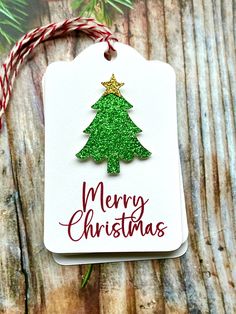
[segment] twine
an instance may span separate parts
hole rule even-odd
[[[54,23],[34,29],[27,33],[14,45],[2,66],[0,74],[0,88],[1,92],[0,99],[0,129],[2,126],[2,119],[9,103],[14,82],[20,67],[27,57],[40,43],[52,38],[64,35],[73,31],[81,31],[87,34],[91,38],[97,42],[107,42],[108,46],[105,56],[110,59],[115,50],[113,44],[117,39],[113,36],[111,32],[107,27],[91,18],[78,17],[69,19],[62,22]]]

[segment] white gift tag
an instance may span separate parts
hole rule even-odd
[[[49,66],[44,77],[45,135],[45,219],[44,238],[45,246],[54,253],[136,252],[163,252],[177,250],[185,240],[182,232],[181,190],[177,136],[175,76],[173,69],[167,64],[159,61],[147,61],[130,47],[119,43],[115,45],[117,56],[113,61],[107,61],[104,57],[106,43],[99,43],[91,46],[85,50],[72,62],[56,62]],[[151,156],[144,160],[135,159],[128,163],[120,161],[120,173],[114,176],[107,173],[107,162],[96,163],[91,159],[82,162],[74,156],[88,143],[89,135],[82,133],[95,118],[97,111],[90,107],[100,99],[105,90],[101,83],[110,79],[114,72],[118,82],[126,83],[120,89],[121,95],[134,107],[126,112],[142,133],[137,134],[138,141],[151,152]]]

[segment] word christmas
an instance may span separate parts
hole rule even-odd
[[[104,186],[103,182],[100,182],[95,189],[91,187],[92,188],[87,189],[86,182],[83,182],[82,191],[82,208],[75,211],[66,223],[58,223],[62,226],[67,228],[68,235],[71,240],[77,242],[84,238],[86,239],[90,237],[95,238],[105,235],[116,238],[121,237],[131,237],[134,233],[138,233],[142,236],[150,235],[151,236],[163,237],[165,234],[165,230],[167,227],[164,222],[150,223],[146,224],[143,220],[144,212],[149,199],[145,199],[141,196],[128,196],[125,194],[119,197],[117,194],[104,196]],[[113,221],[105,221],[105,223],[101,223],[94,221],[96,210],[93,208],[89,208],[90,203],[96,206],[100,212],[99,214],[105,215],[110,210],[116,210],[118,217],[114,218]]]

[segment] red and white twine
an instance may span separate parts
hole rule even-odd
[[[52,23],[48,25],[34,29],[26,34],[14,45],[2,67],[0,74],[0,87],[1,91],[0,100],[0,129],[2,124],[2,118],[6,110],[11,94],[14,82],[20,67],[26,58],[32,51],[36,47],[42,42],[52,38],[60,36],[73,31],[82,31],[87,34],[91,38],[97,42],[107,42],[108,48],[106,53],[108,57],[115,51],[113,44],[117,40],[112,34],[110,30],[102,24],[98,23],[92,18],[76,17],[78,18],[71,18],[59,23]]]

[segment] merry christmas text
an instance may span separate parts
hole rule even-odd
[[[125,194],[121,196],[115,195],[105,195],[103,182],[98,183],[96,187],[87,188],[86,182],[83,182],[82,189],[82,208],[75,211],[69,218],[67,222],[59,223],[62,226],[67,228],[68,235],[71,240],[77,242],[84,238],[86,239],[90,237],[92,238],[99,237],[104,234],[108,236],[116,238],[121,237],[131,237],[134,233],[138,233],[142,236],[150,235],[152,236],[163,237],[165,234],[165,230],[167,227],[163,221],[146,223],[143,221],[145,208],[150,199],[145,199],[141,196],[129,196]],[[111,209],[116,210],[117,216],[111,221],[105,221],[105,223],[100,223],[95,221],[95,211],[99,210],[101,214],[105,215]]]

